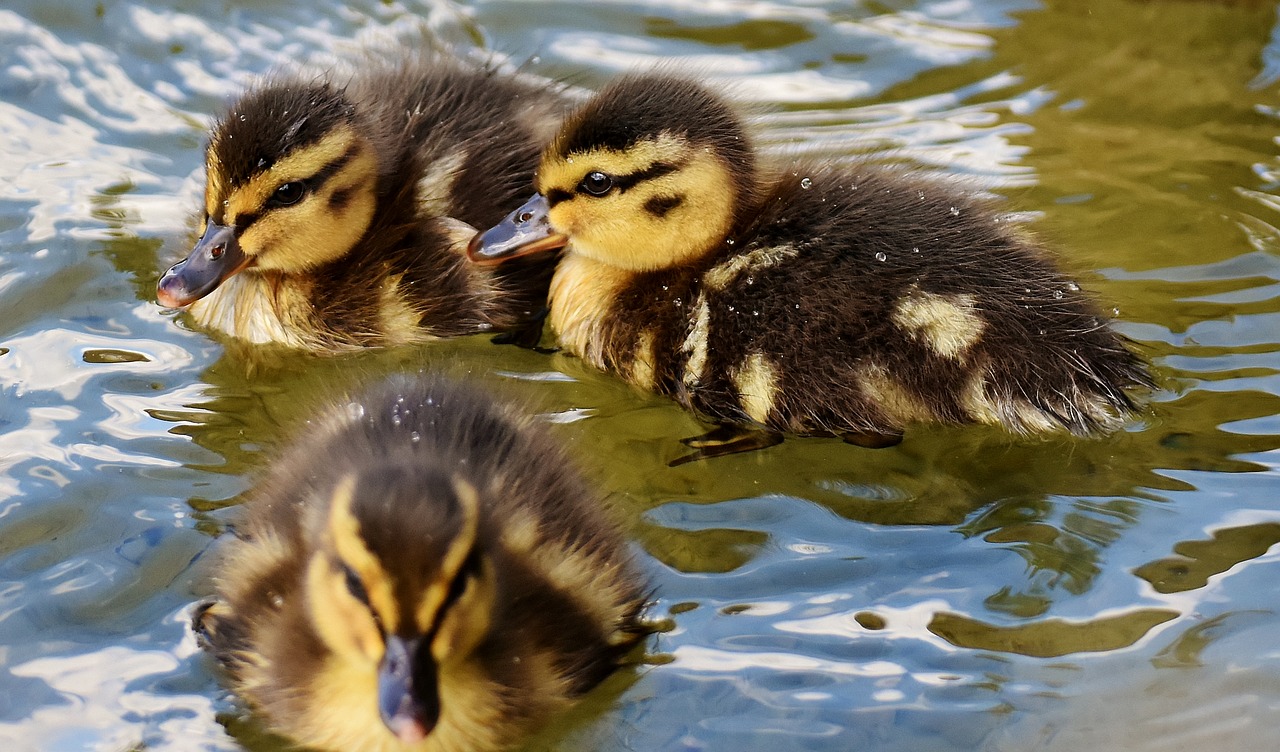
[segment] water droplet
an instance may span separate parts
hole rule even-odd
[[[1055,289],[1052,295],[1055,300],[1059,300],[1063,299],[1064,295],[1063,290],[1059,289]]]
[[[753,310],[752,315],[758,317],[759,315],[759,311],[754,311]]]
[[[567,164],[573,164],[575,160],[571,157],[567,157],[565,161],[566,161]]]
[[[878,261],[883,262],[887,260],[887,255],[883,252],[877,252],[875,255],[875,259]]]
[[[410,439],[412,443],[419,443],[421,439],[421,434],[417,431],[412,431],[410,435]]]
[[[662,286],[662,290],[664,291],[668,291],[669,288],[668,285],[664,284]]]
[[[246,115],[242,114],[241,113],[238,117],[238,118],[241,122],[245,122],[247,120]]]
[[[1119,317],[1121,312],[1119,308],[1117,307],[1113,307],[1112,310],[1112,315],[1116,317]]]
[[[225,207],[229,207],[229,200],[224,200],[221,204]]]
[[[961,212],[959,208],[955,207],[950,207],[950,214],[953,216],[959,216]]]
[[[274,608],[279,608],[283,607],[284,603],[284,599],[278,594],[273,593],[270,598],[272,604]]]
[[[728,245],[734,245],[736,241],[732,238],[727,238],[724,242]]]
[[[920,251],[919,247],[912,247],[912,252],[916,254],[920,253]]]
[[[735,310],[734,306],[730,305],[726,307],[728,311],[731,312],[735,311]]]
[[[925,196],[923,191],[917,191],[918,199],[920,200],[924,200]]]
[[[1038,334],[1042,336],[1046,334],[1047,333],[1045,329],[1041,328],[1042,329],[1038,329]]]
[[[1079,285],[1074,282],[1068,282],[1065,286],[1067,290],[1074,292],[1078,291],[1081,289]]]
[[[812,180],[808,177],[804,177],[800,182],[801,189],[807,190],[811,188],[813,184]]]
[[[753,285],[754,281],[753,277],[749,276],[745,279],[745,281],[746,285],[751,286],[749,285]]]

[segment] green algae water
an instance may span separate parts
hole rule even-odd
[[[1269,750],[1280,720],[1280,90],[1280,27],[1274,2],[1170,0],[1005,0],[734,2],[360,0],[307,6],[270,0],[66,3],[8,0],[0,10],[0,748],[8,750],[285,750],[221,689],[187,627],[191,604],[208,593],[204,559],[255,473],[328,395],[392,372],[441,369],[528,404],[564,440],[628,530],[659,595],[650,613],[669,627],[648,640],[642,664],[620,673],[527,745],[536,751],[688,751]],[[914,428],[899,447],[871,451],[824,439],[790,440],[767,450],[668,468],[705,425],[665,400],[641,394],[569,357],[491,344],[485,336],[329,359],[279,352],[256,356],[210,338],[153,303],[159,271],[182,254],[202,186],[201,147],[208,118],[257,75],[298,62],[323,68],[399,42],[492,56],[588,91],[622,70],[664,62],[702,75],[751,108],[762,144],[772,151],[907,164],[994,194],[1093,291],[1152,363],[1159,385],[1144,413],[1110,438],[1019,440],[989,428]]]

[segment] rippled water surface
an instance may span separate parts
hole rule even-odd
[[[744,2],[488,1],[466,5],[369,0],[316,6],[267,0],[66,3],[7,0],[0,16],[0,747],[20,750],[279,749],[223,692],[186,628],[190,604],[208,592],[200,560],[230,519],[254,469],[327,392],[393,371],[438,366],[534,404],[595,477],[632,534],[661,595],[652,612],[674,626],[648,641],[646,666],[620,674],[529,745],[532,750],[884,750],[1271,749],[1280,716],[1280,240],[1280,26],[1268,1],[1006,0]],[[769,450],[670,468],[681,438],[706,430],[693,417],[564,357],[496,346],[481,338],[333,359],[288,355],[249,360],[157,308],[152,293],[161,266],[179,252],[201,187],[200,149],[208,116],[255,76],[281,65],[326,65],[398,39],[491,53],[589,89],[628,68],[677,58],[755,105],[761,140],[773,149],[898,162],[958,176],[1001,197],[1098,293],[1153,362],[1160,386],[1143,416],[1109,439],[1020,441],[993,430],[917,428],[895,449],[865,450],[827,440],[791,440]]]

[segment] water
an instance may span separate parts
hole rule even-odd
[[[390,371],[442,367],[531,404],[576,453],[629,528],[661,594],[652,612],[673,626],[648,642],[645,666],[621,673],[529,745],[529,750],[882,750],[1269,749],[1280,714],[1280,548],[1280,158],[1280,28],[1273,3],[981,0],[774,3],[482,2],[470,5],[370,0],[305,8],[286,2],[50,3],[10,0],[0,14],[0,740],[7,750],[280,750],[223,692],[185,627],[191,602],[208,592],[200,559],[229,520],[250,476],[322,396]],[[294,60],[323,66],[396,39],[493,52],[588,89],[627,67],[676,58],[751,103],[769,148],[839,159],[860,156],[945,173],[1008,199],[1009,221],[1023,222],[1061,253],[1064,265],[1117,312],[1120,327],[1153,360],[1160,385],[1147,412],[1115,437],[1018,442],[992,429],[921,429],[893,449],[865,450],[826,440],[793,440],[761,452],[668,468],[682,438],[706,430],[695,418],[566,358],[494,346],[482,338],[326,360],[291,354],[253,360],[164,314],[151,302],[159,269],[180,252],[201,185],[200,148],[207,116],[255,75]]]

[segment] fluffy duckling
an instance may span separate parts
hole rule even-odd
[[[538,194],[499,225],[472,239],[468,254],[481,264],[568,244],[550,285],[550,322],[563,346],[592,364],[718,419],[803,435],[843,435],[857,443],[893,443],[911,422],[992,423],[1023,435],[1065,429],[1078,434],[1117,427],[1135,406],[1125,389],[1151,384],[1143,364],[1107,324],[1091,300],[1035,246],[984,205],[949,188],[879,168],[827,166],[797,161],[768,175],[761,170],[740,119],[726,102],[697,83],[666,74],[632,74],[611,84],[571,116],[544,153],[535,179]]]
[[[188,257],[167,271],[157,285],[157,300],[166,307],[188,307],[197,324],[254,343],[273,342],[323,352],[515,328],[541,319],[554,258],[539,259],[523,271],[479,271],[465,262],[464,249],[476,226],[489,226],[532,190],[532,175],[540,150],[554,133],[563,113],[563,99],[550,88],[493,70],[411,52],[402,63],[374,63],[344,80],[277,78],[245,93],[213,128],[206,152],[206,187],[198,240]]]
[[[548,436],[515,413],[483,396],[433,378],[395,380],[333,412],[277,462],[246,504],[247,523],[221,553],[215,600],[197,615],[195,629],[229,672],[234,688],[278,731],[311,748],[345,751],[481,752],[505,748],[602,680],[643,634],[639,614],[648,593],[618,529],[603,517],[599,503]]]

